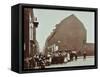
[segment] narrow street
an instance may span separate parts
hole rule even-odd
[[[94,56],[88,56],[84,61],[83,57],[78,57],[77,61],[74,60],[70,62],[61,64],[55,64],[48,66],[45,67],[47,68],[52,68],[61,67],[65,67],[78,66],[83,66],[87,65],[85,66],[90,65],[94,65]]]

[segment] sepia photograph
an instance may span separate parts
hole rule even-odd
[[[84,66],[95,65],[95,51],[96,53],[95,46],[95,12],[91,11],[67,10],[52,9],[48,9],[30,8],[26,7],[25,9],[24,7],[24,20],[24,43],[24,61],[24,66],[23,64],[24,69],[39,69],[54,68],[69,67]]]

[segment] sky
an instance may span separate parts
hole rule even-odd
[[[47,38],[53,30],[54,29],[56,24],[58,24],[65,18],[73,14],[83,23],[87,31],[87,42],[92,43],[94,43],[94,12],[79,11],[64,10],[59,10],[45,9],[37,9],[33,8],[33,12],[35,17],[37,17],[37,22],[38,20],[39,24],[36,30],[36,38],[39,44],[39,47],[41,51],[42,51],[45,44],[45,42]]]

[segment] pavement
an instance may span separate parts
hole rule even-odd
[[[74,60],[70,62],[59,64],[53,64],[49,66],[46,66],[46,68],[50,68],[63,67],[68,67],[77,66],[81,66],[94,65],[95,64],[94,59],[95,61],[94,56],[87,56],[87,57],[84,61],[83,57],[78,57],[77,61]]]

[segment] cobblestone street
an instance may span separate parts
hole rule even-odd
[[[94,65],[94,56],[88,56],[85,61],[83,58],[84,57],[78,57],[77,61],[73,60],[73,61],[61,64],[55,64],[48,66],[45,67],[48,68],[53,68],[60,67],[64,67],[77,66],[81,66],[90,65]]]

